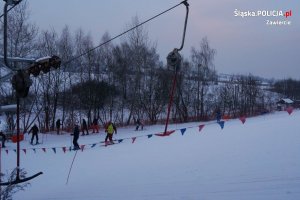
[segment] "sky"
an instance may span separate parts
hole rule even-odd
[[[300,199],[300,170],[299,145],[300,137],[299,133],[300,125],[299,121],[300,111],[295,109],[290,115],[284,111],[248,118],[243,125],[239,119],[232,119],[225,122],[223,130],[216,121],[206,122],[197,122],[181,124],[170,124],[169,130],[176,130],[171,136],[159,137],[153,134],[164,131],[164,125],[145,126],[144,131],[134,131],[134,126],[118,127],[118,134],[113,136],[116,140],[123,139],[121,143],[105,147],[100,141],[104,141],[105,135],[104,131],[101,127],[100,134],[91,134],[87,136],[80,136],[78,141],[80,145],[85,145],[82,151],[68,151],[72,138],[68,132],[62,135],[50,134],[39,134],[41,144],[32,147],[29,143],[31,135],[25,134],[25,140],[21,141],[20,167],[27,171],[27,177],[43,171],[43,174],[31,180],[30,186],[14,195],[13,200],[97,200],[101,199],[110,200],[195,200],[203,199],[208,200],[296,200]],[[16,143],[6,142],[7,148],[2,149],[0,157],[2,161],[2,172],[10,172],[16,165]],[[200,124],[204,127],[199,131]],[[66,146],[66,153],[62,151]]]
[[[190,7],[190,13],[188,23],[185,46],[181,53],[188,59],[192,47],[199,48],[199,43],[203,37],[207,37],[212,48],[216,49],[215,68],[219,73],[236,74],[251,74],[269,78],[291,78],[300,79],[299,67],[300,59],[299,53],[300,49],[299,43],[300,39],[300,5],[298,1],[292,0],[279,1],[269,0],[222,0],[188,0]],[[134,16],[138,16],[141,22],[179,3],[179,0],[112,0],[108,1],[90,0],[86,1],[72,0],[28,0],[31,14],[30,20],[43,30],[56,29],[59,33],[66,24],[74,31],[80,28],[91,34],[96,44],[99,44],[104,33],[108,32],[112,37],[124,31]],[[146,25],[150,40],[157,44],[157,49],[163,62],[169,52],[180,46],[181,42],[185,12],[184,6],[180,6]],[[292,12],[290,17],[278,16],[258,16],[242,17],[240,13],[249,12],[265,14],[278,15],[272,11]],[[289,25],[266,25],[267,21],[286,21],[292,23]],[[118,39],[115,43],[121,42]],[[3,1],[0,5],[3,7]]]

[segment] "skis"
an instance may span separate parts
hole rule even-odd
[[[44,143],[34,143],[36,144],[30,143],[30,145],[34,146],[39,145]]]

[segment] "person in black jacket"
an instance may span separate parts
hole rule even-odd
[[[2,148],[5,148],[5,145],[6,137],[4,133],[0,131],[0,134],[2,142]]]
[[[137,132],[140,126],[142,131],[143,130],[143,126],[144,126],[141,120],[138,118],[136,121],[136,130]]]
[[[34,137],[36,137],[36,144],[40,143],[38,141],[38,134],[39,130],[36,124],[34,124],[34,125],[30,130],[28,133],[29,135],[32,131],[32,135],[30,144],[33,144]]]
[[[89,135],[87,123],[85,119],[83,119],[82,122],[82,135],[86,135],[85,134],[85,129],[87,133],[86,134],[87,135]]]
[[[79,130],[79,126],[77,125],[76,124],[74,129],[73,136],[73,140],[74,150],[76,150],[80,149],[78,142],[80,131]]]
[[[93,121],[92,127],[93,129],[93,133],[99,133],[99,130],[98,119],[95,117]]]
[[[60,131],[60,127],[62,124],[61,125],[61,121],[59,118],[56,122],[57,135],[59,135]]]

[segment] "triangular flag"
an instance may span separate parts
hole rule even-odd
[[[151,134],[146,136],[148,137],[149,138],[150,138],[154,135]]]
[[[56,155],[56,148],[52,148],[52,149]]]
[[[8,150],[6,150],[7,155],[8,154]]]
[[[225,121],[219,121],[218,123],[220,126],[222,130],[224,127]]]
[[[81,151],[83,151],[85,147],[85,145],[81,145]]]
[[[26,154],[26,149],[22,149],[25,154]]]
[[[42,148],[42,149],[46,154],[46,148]]]
[[[291,107],[286,108],[286,112],[287,111],[290,116],[293,111],[293,107],[289,106]]]
[[[36,153],[36,149],[35,148],[31,149],[35,152],[33,153]]]
[[[118,142],[119,143],[123,142],[123,139],[119,139]]]
[[[17,153],[16,149],[13,149],[14,152]]]
[[[65,153],[66,151],[66,147],[62,147],[63,152]]]
[[[97,144],[93,144],[92,143],[91,148],[94,148],[96,145]]]
[[[246,117],[243,116],[238,119],[244,124],[246,121]]]
[[[182,135],[184,135],[184,134],[186,130],[186,128],[184,128],[180,130]]]
[[[203,129],[205,125],[203,124],[201,125],[199,125],[199,132]]]
[[[136,139],[136,137],[133,137],[132,139],[132,143],[134,143]]]

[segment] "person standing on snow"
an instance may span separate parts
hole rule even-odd
[[[95,117],[93,121],[92,127],[93,129],[93,133],[99,133],[99,127],[97,118]]]
[[[74,149],[72,150],[76,150],[80,149],[78,142],[80,131],[79,130],[79,126],[77,125],[76,124],[73,132],[73,141]]]
[[[105,132],[107,133],[105,140],[106,145],[107,143],[108,138],[110,142],[110,144],[114,144],[114,143],[112,138],[114,133],[117,134],[117,130],[115,125],[110,121],[106,126]]]
[[[217,108],[216,113],[216,118],[217,122],[220,122],[222,117],[220,108]]]
[[[62,125],[60,120],[59,118],[56,122],[57,135],[59,135],[60,131],[60,126]]]
[[[34,124],[34,125],[30,130],[28,133],[29,135],[32,131],[32,135],[30,144],[33,145],[34,136],[36,139],[36,144],[39,144],[38,139],[38,134],[39,130],[36,124]]]
[[[2,148],[3,148],[7,147],[5,145],[6,137],[4,133],[0,131],[0,135],[2,142]]]
[[[84,131],[85,133],[85,129],[87,133],[86,135],[89,135],[87,123],[85,119],[83,119],[82,122],[82,135],[85,135]]]
[[[143,130],[143,125],[142,121],[138,118],[136,122],[136,130],[137,132],[140,126],[141,126],[141,130]]]

